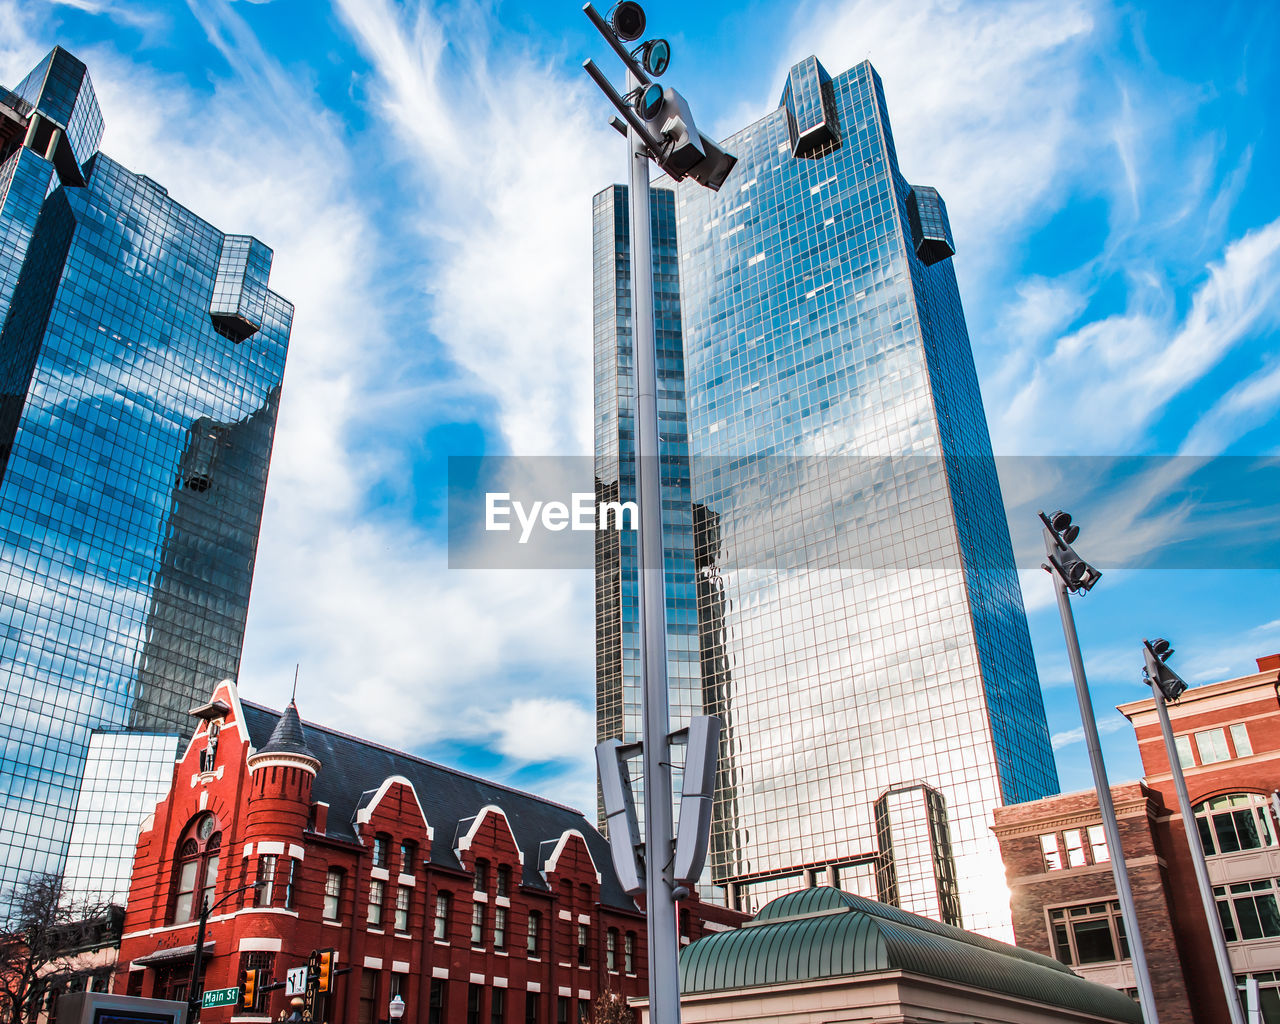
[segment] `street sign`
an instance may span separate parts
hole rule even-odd
[[[240,991],[239,987],[204,991],[200,1005],[204,1008],[211,1008],[234,1005],[238,1002]]]
[[[285,994],[290,997],[303,995],[307,987],[308,975],[308,967],[305,965],[300,967],[289,969],[287,973]]]

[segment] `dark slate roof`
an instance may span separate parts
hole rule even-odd
[[[321,764],[313,788],[313,799],[329,804],[327,834],[340,840],[357,841],[353,823],[356,811],[367,804],[387,777],[401,775],[412,783],[434,835],[431,852],[431,863],[460,870],[454,850],[455,837],[464,835],[470,822],[486,804],[501,807],[524,856],[523,884],[545,890],[549,888],[540,871],[552,846],[540,849],[545,842],[553,843],[567,830],[578,830],[584,837],[601,877],[601,899],[606,905],[634,910],[634,901],[623,892],[614,870],[607,842],[578,810],[443,766],[424,759],[308,722],[305,727],[305,744]],[[250,742],[261,752],[289,716],[242,700]]]
[[[1139,1006],[1121,992],[1084,980],[1056,960],[829,887],[817,887],[785,895],[764,906],[753,922],[740,929],[712,934],[684,948],[680,956],[681,992],[691,994],[897,970],[1093,1014],[1104,1020],[1141,1024]]]
[[[300,719],[295,704],[291,701],[279,718],[266,743],[257,747],[257,753],[269,753],[276,752],[293,753],[315,758],[316,754],[308,747]]]

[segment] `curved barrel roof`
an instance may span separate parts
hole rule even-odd
[[[898,970],[1092,1014],[1104,1019],[1142,1024],[1138,1005],[1122,993],[1082,979],[1056,960],[829,887],[817,887],[785,895],[766,905],[752,922],[740,929],[713,934],[685,947],[680,958],[681,990],[683,995]]]

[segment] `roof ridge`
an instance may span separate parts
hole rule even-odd
[[[475,775],[403,750],[311,721],[303,720],[299,716],[301,723],[307,728],[314,729],[435,768],[463,778],[535,800],[548,805],[569,811],[587,820],[582,810],[537,794]],[[241,699],[241,705],[282,718],[283,713],[252,700]]]

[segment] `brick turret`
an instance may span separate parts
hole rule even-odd
[[[279,840],[284,837],[300,842],[308,821],[312,799],[312,786],[321,762],[308,747],[295,703],[290,701],[266,744],[247,758],[250,780],[245,839],[251,841],[264,837]]]

